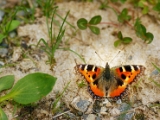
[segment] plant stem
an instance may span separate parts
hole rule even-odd
[[[7,94],[7,95],[0,97],[0,103],[11,98],[12,97],[11,94]]]

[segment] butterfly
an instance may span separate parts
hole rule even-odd
[[[130,84],[137,79],[136,78],[140,76],[144,73],[145,67],[141,65],[127,65],[110,68],[108,64],[107,62],[105,68],[104,67],[87,64],[81,64],[77,65],[77,69],[85,78],[88,83],[89,91],[92,96],[96,99],[105,97],[114,98],[121,97],[127,88],[129,84]]]

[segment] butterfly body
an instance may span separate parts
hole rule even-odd
[[[80,73],[84,76],[88,83],[90,94],[95,98],[109,97],[112,98],[119,97],[124,93],[127,88],[127,86],[135,80],[135,78],[143,73],[144,67],[140,65],[127,65],[116,67],[110,68],[107,62],[105,68],[99,66],[84,64],[77,65],[77,68]]]

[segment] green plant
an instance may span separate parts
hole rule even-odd
[[[41,41],[45,46],[46,47],[42,49],[47,53],[48,57],[48,61],[50,65],[54,64],[55,63],[54,56],[55,52],[58,48],[61,42],[65,32],[65,29],[63,27],[69,13],[68,11],[60,27],[59,32],[57,36],[53,38],[52,31],[52,26],[54,18],[54,16],[56,12],[57,7],[55,7],[53,11],[51,23],[51,29],[50,27],[49,32],[50,44],[46,42],[43,38],[40,39],[37,45],[37,47],[40,43]]]
[[[139,0],[138,3],[138,7],[142,8],[142,12],[143,14],[147,14],[149,12],[149,8],[146,4],[146,0]]]
[[[141,24],[141,22],[139,18],[137,18],[135,24],[134,23],[134,28],[136,32],[136,35],[146,42],[147,44],[148,42],[148,44],[152,42],[154,37],[152,33],[146,31],[146,30],[145,26]]]
[[[17,9],[16,19],[17,19],[25,23],[33,23],[35,20],[36,7],[32,2],[34,1],[22,2],[25,0],[22,0],[20,5],[16,6],[15,9]]]
[[[42,0],[36,0],[36,1],[42,10],[45,17],[46,16],[48,18],[52,15],[52,11],[53,7],[55,1],[53,0],[44,0],[46,1]]]
[[[76,52],[72,50],[69,48],[58,48],[61,49],[66,50],[71,52],[75,54],[85,63],[86,63],[85,59],[80,55]]]
[[[56,78],[48,74],[42,73],[31,73],[33,74],[29,74],[22,78],[13,86],[14,76],[12,75],[5,76],[1,78],[0,79],[0,85],[1,91],[4,90],[12,88],[6,95],[0,97],[0,103],[1,103],[7,100],[12,100],[18,103],[23,105],[28,104],[35,102],[39,100],[43,97],[47,95],[52,89],[56,81]],[[1,113],[0,119],[5,118],[5,114],[1,108],[0,111],[0,115]]]
[[[160,74],[160,68],[156,65],[153,63],[152,64],[158,71]]]
[[[78,87],[81,88],[82,88],[87,85],[84,81],[83,79],[81,82],[77,83]]]
[[[97,35],[100,34],[100,29],[94,25],[96,25],[100,23],[102,19],[103,18],[99,15],[98,15],[93,17],[92,17],[89,22],[84,18],[80,18],[77,22],[77,25],[79,29],[83,30],[87,29],[88,26],[89,28],[93,33]]]
[[[106,1],[106,0],[103,2],[101,2],[101,4],[100,8],[102,9],[107,8],[112,9],[117,16],[117,18],[119,22],[124,24],[127,23],[131,28],[132,26],[133,25],[129,23],[129,20],[136,19],[136,22],[134,24],[134,29],[136,33],[136,35],[147,43],[150,44],[153,40],[154,37],[152,33],[151,32],[147,32],[146,27],[141,23],[140,18],[133,16],[129,15],[128,12],[129,8],[124,8],[120,13],[119,10],[112,4],[115,4],[116,7],[116,4],[115,3],[122,4],[126,2],[128,0],[116,0]],[[146,0],[131,0],[129,3],[130,5],[134,7],[134,9],[140,8],[142,15],[148,14],[150,11],[154,10],[160,12],[160,2],[156,1]],[[122,40],[117,40],[114,44],[114,46],[118,46],[121,42],[122,44]],[[131,40],[130,38],[129,43]],[[151,8],[153,9],[150,9]]]
[[[0,33],[0,43],[2,43],[4,39],[8,37],[9,33],[10,32],[14,30],[20,25],[20,21],[16,20],[15,19],[14,21],[12,17],[10,21],[7,20],[7,18],[3,18],[5,19],[2,21],[2,24],[0,24],[0,30],[1,28]],[[13,17],[15,16],[16,12],[13,14]]]
[[[123,23],[130,20],[132,18],[130,17],[132,16],[128,15],[128,11],[125,7],[120,14],[118,16],[118,21],[122,23]]]
[[[3,120],[8,120],[7,116],[1,107],[0,108],[0,119]]]
[[[156,3],[154,7],[153,5],[153,10],[158,11],[156,12],[160,12],[160,0],[157,4]]]
[[[67,89],[71,81],[67,83],[62,92],[61,92],[59,96],[58,95],[52,105],[52,112],[54,113],[58,111],[59,107],[60,106],[57,106],[58,103],[63,96],[64,93]]]
[[[160,88],[160,83],[159,83],[156,81],[151,79],[151,80],[156,86]],[[152,64],[156,69],[160,74],[160,68],[156,65],[153,63]]]
[[[20,20],[25,20],[23,21],[28,22],[30,19],[31,18],[33,20],[34,20],[35,7],[30,8],[25,6],[25,5],[22,4],[17,6],[13,9],[15,10],[5,10],[6,14],[3,19],[2,23],[0,25],[0,43],[2,43],[4,39],[8,39],[9,33],[14,30],[17,29],[20,24]],[[23,16],[19,16],[17,13],[20,11],[24,11],[25,13],[25,17]],[[28,17],[31,17],[29,18],[27,18],[27,17],[28,14]]]
[[[115,41],[114,44],[115,47],[119,46],[121,44],[129,44],[132,40],[132,38],[128,37],[123,37],[122,33],[121,32],[120,30],[117,35],[118,39],[118,40]]]

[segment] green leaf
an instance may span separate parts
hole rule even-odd
[[[145,26],[141,24],[137,24],[135,27],[136,33],[137,36],[144,40],[146,39],[145,34],[146,34],[146,30]]]
[[[56,81],[56,78],[48,74],[42,73],[34,73],[27,75],[18,81],[7,96],[7,98],[13,99],[15,101],[21,104],[27,104],[38,101],[40,99],[44,96],[46,96],[52,89]]]
[[[17,28],[20,24],[20,21],[16,20],[12,20],[11,22],[8,22],[5,28],[5,32],[7,32],[7,33],[12,31]]]
[[[160,12],[160,2],[158,2],[153,8],[153,10]]]
[[[149,44],[153,41],[153,39],[154,37],[152,33],[148,32],[147,34],[146,32],[147,41],[146,39],[148,45]]]
[[[132,18],[130,17],[132,16],[128,15],[128,11],[125,7],[120,14],[119,16],[118,14],[118,21],[122,23],[126,22],[124,21],[128,21]]]
[[[142,25],[139,19],[140,18],[138,18],[135,23],[134,26],[136,33],[137,36],[141,38],[141,39],[145,41],[149,44],[152,42],[154,37],[152,33],[148,32],[146,32],[146,29],[144,25]]]
[[[122,35],[121,31],[119,31],[117,36],[121,41],[123,39],[123,35]]]
[[[1,44],[3,40],[6,36],[2,34],[0,34],[0,42]]]
[[[94,26],[89,26],[90,29],[94,34],[99,35],[100,33],[100,29],[98,27]]]
[[[117,40],[114,42],[114,46],[117,47],[123,42],[121,40]]]
[[[132,42],[132,38],[128,37],[124,37],[122,41],[123,41],[123,43],[127,44],[131,42]]]
[[[99,8],[99,9],[103,9],[107,8],[108,4],[107,0],[106,2],[105,0],[104,2],[102,2]]]
[[[86,84],[83,80],[79,83],[78,82],[78,87],[81,88],[87,85]]]
[[[79,29],[84,30],[87,28],[88,21],[84,18],[82,18],[77,21],[77,25]]]
[[[0,80],[0,92],[3,90],[9,89],[13,86],[14,82],[14,76],[12,75],[6,75],[8,76],[1,77]]]
[[[142,12],[143,14],[147,14],[149,11],[149,10],[148,6],[144,6]]]
[[[144,6],[144,0],[140,0],[138,3],[138,6],[143,8]]]
[[[96,25],[100,23],[102,19],[103,18],[99,15],[95,16],[92,18],[91,19],[89,22],[89,24],[94,25]]]
[[[135,29],[139,24],[140,26],[141,22],[139,18],[137,18],[135,23],[134,25]]]
[[[0,108],[0,120],[8,120],[7,116],[1,107]]]

